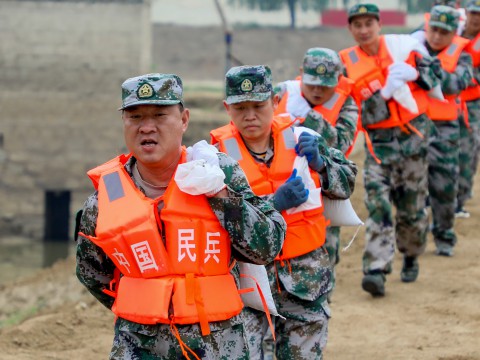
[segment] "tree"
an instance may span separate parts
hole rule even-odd
[[[262,11],[277,11],[282,9],[287,4],[290,15],[290,19],[291,29],[295,28],[296,24],[296,10],[298,2],[302,11],[306,11],[311,9],[319,12],[323,10],[328,6],[329,0],[229,0],[229,4],[235,4],[252,9],[258,9]]]

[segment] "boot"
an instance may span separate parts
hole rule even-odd
[[[417,259],[417,257],[413,256],[404,256],[402,269],[401,272],[401,280],[404,282],[413,282],[417,279],[419,271],[419,267]]]
[[[384,296],[385,292],[385,288],[384,284],[386,280],[385,275],[381,272],[377,271],[375,272],[370,272],[364,275],[362,282],[362,289],[370,294],[374,297],[379,297]]]

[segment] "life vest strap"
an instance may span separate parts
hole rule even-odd
[[[177,328],[172,321],[170,324],[170,329],[173,335],[174,335],[178,342],[183,355],[186,359],[191,360],[189,356],[188,355],[187,351],[191,353],[194,357],[195,359],[200,360],[202,360],[196,354],[181,338]]]
[[[240,277],[252,279],[255,283],[260,297],[262,302],[263,307],[267,318],[272,335],[272,336],[275,341],[275,331],[271,318],[270,312],[267,305],[265,297],[261,288],[257,280],[252,276],[245,274],[240,274]],[[251,289],[247,289],[245,290],[249,290]]]

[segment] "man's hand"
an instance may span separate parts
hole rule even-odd
[[[297,145],[295,147],[296,153],[300,156],[306,156],[309,166],[312,170],[319,172],[324,169],[325,165],[324,161],[319,152],[319,145],[322,141],[324,144],[324,139],[320,135],[316,136],[306,132],[302,132],[299,137]]]
[[[287,181],[277,189],[274,195],[273,201],[275,209],[281,211],[296,207],[300,205],[306,201],[310,190],[306,189],[301,177],[296,175],[297,171],[295,168],[291,175]]]

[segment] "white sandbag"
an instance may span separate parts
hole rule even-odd
[[[237,262],[240,270],[240,273],[255,278],[261,289],[267,305],[267,307],[271,315],[280,316],[277,311],[271,291],[265,266],[241,262]],[[257,286],[254,280],[248,277],[244,277],[240,276],[240,289],[251,288],[255,290],[241,295],[244,305],[260,311],[265,311]]]
[[[353,226],[364,225],[363,221],[359,218],[354,209],[349,199],[341,200],[333,200],[323,196],[324,214],[325,218],[330,221],[330,226]]]

